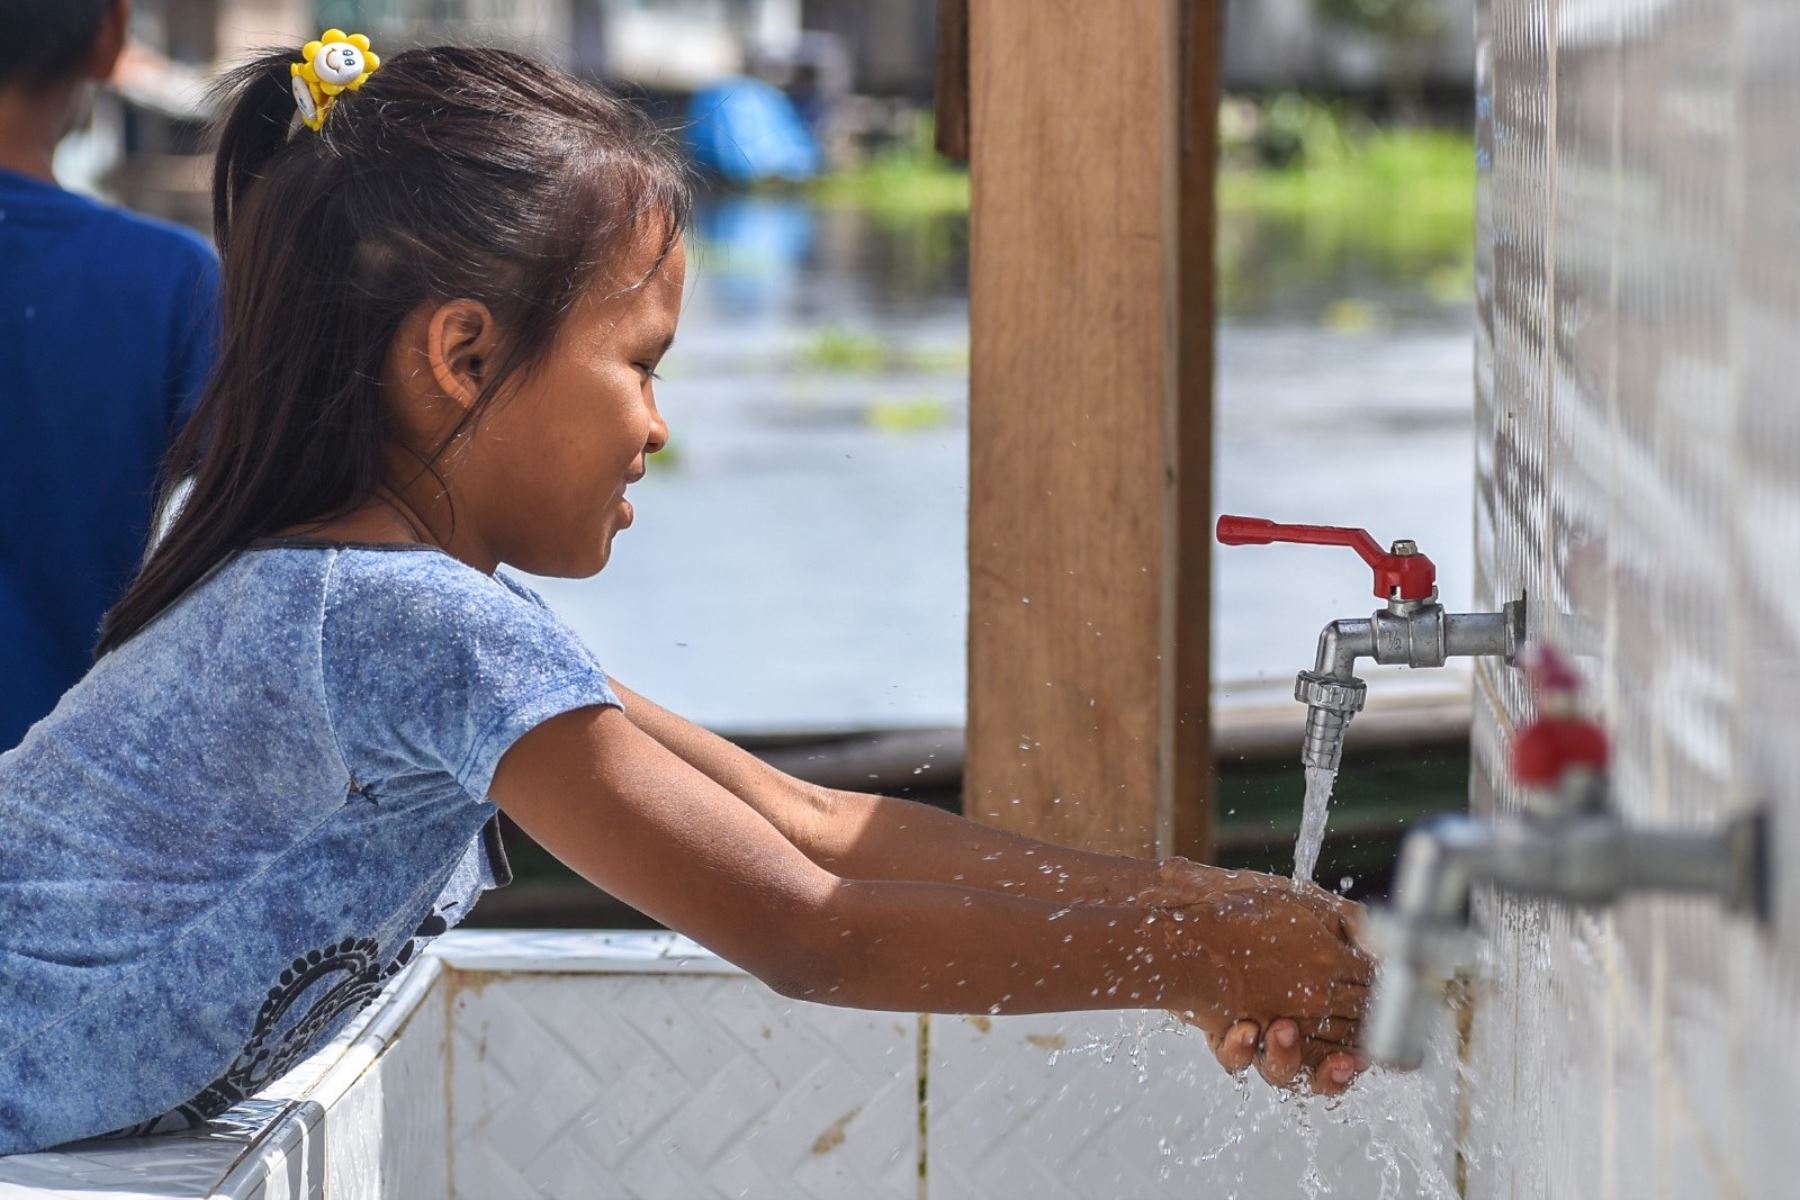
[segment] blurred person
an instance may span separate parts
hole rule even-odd
[[[101,617],[133,577],[144,548],[160,461],[203,386],[215,350],[217,263],[206,241],[184,229],[104,205],[59,188],[51,168],[56,145],[84,118],[95,84],[110,76],[126,41],[128,0],[0,0],[0,302],[0,407],[8,428],[0,447],[0,746],[14,746],[91,664]]]
[[[494,821],[501,810],[586,879],[798,1000],[892,1011],[995,1013],[1121,1008],[1170,1010],[1202,1028],[1223,1065],[1339,1093],[1361,1065],[1354,1048],[1373,965],[1353,939],[1356,906],[1306,883],[1169,859],[1161,863],[1055,847],[901,799],[809,786],[628,690],[530,590],[498,567],[572,578],[598,574],[635,514],[626,493],[670,436],[654,388],[680,316],[691,200],[686,164],[638,110],[565,74],[505,51],[438,47],[380,59],[362,36],[331,30],[299,53],[265,57],[235,72],[224,109],[213,193],[226,296],[221,363],[169,461],[194,465],[189,495],[103,627],[100,659],[0,767],[0,1154],[32,1151],[80,1137],[188,1129],[253,1094],[324,1043],[507,872]]]

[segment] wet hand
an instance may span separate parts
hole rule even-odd
[[[1315,884],[1254,871],[1219,868],[1177,856],[1162,860],[1157,866],[1153,883],[1129,899],[1129,903],[1146,907],[1174,909],[1201,903],[1220,893],[1285,893],[1305,903],[1327,919],[1334,913],[1337,919],[1354,927],[1361,918],[1361,906]]]
[[[1180,1015],[1203,1029],[1225,1069],[1236,1072],[1253,1065],[1273,1084],[1289,1086],[1305,1078],[1320,1093],[1340,1093],[1367,1063],[1354,1047],[1374,964],[1355,941],[1360,907],[1313,886],[1254,872],[1225,872],[1182,861],[1166,882],[1168,899],[1206,889],[1205,897],[1174,907],[1183,934],[1183,949],[1198,956],[1208,977],[1197,981],[1203,1003]]]

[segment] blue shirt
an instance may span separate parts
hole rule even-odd
[[[201,392],[214,358],[219,267],[210,247],[191,231],[111,208],[17,173],[0,171],[0,681],[0,750],[12,746],[90,666],[100,620],[133,576],[144,549],[157,471],[172,434]]]
[[[252,1094],[339,1031],[429,939],[459,920],[483,888],[505,881],[487,792],[502,754],[529,728],[565,710],[620,703],[590,651],[526,588],[430,549],[274,541],[240,552],[134,637],[104,657],[0,763],[0,1155],[112,1132],[158,1132],[192,1126]]]

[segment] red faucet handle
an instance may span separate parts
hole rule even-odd
[[[1512,764],[1514,779],[1523,786],[1535,788],[1553,788],[1563,782],[1570,772],[1579,770],[1595,775],[1604,774],[1610,759],[1610,744],[1604,729],[1594,721],[1578,717],[1542,717],[1523,728],[1513,746]]]
[[[1527,677],[1540,704],[1564,696],[1573,697],[1582,687],[1581,677],[1567,658],[1550,645],[1538,642],[1529,646],[1519,657],[1519,662]]]
[[[1397,542],[1392,550],[1385,550],[1366,530],[1358,528],[1277,523],[1261,518],[1228,515],[1219,517],[1216,531],[1219,542],[1226,545],[1261,545],[1275,542],[1343,546],[1353,549],[1374,570],[1374,594],[1380,599],[1429,600],[1435,592],[1435,565],[1410,542]]]
[[[1530,681],[1537,704],[1537,717],[1519,731],[1512,748],[1513,777],[1524,786],[1543,789],[1556,788],[1577,771],[1593,776],[1604,773],[1610,760],[1610,741],[1602,725],[1580,714],[1578,702],[1583,680],[1569,659],[1551,645],[1540,642],[1528,646],[1519,656],[1519,663]]]

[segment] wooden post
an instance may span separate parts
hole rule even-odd
[[[969,68],[968,28],[970,0],[938,0],[937,23],[937,50],[934,104],[935,140],[938,153],[953,161],[967,162],[969,157]]]
[[[974,818],[1067,844],[1131,854],[1208,853],[1210,841],[1209,675],[1213,186],[1216,139],[1218,0],[1110,0],[1106,3],[1050,4],[1040,0],[969,0],[970,145],[973,171],[969,719],[965,809]]]

